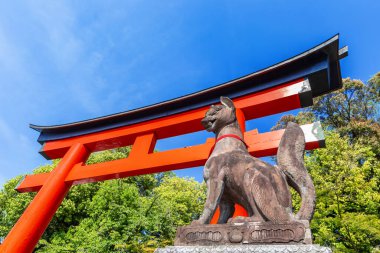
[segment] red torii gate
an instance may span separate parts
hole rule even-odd
[[[43,146],[40,152],[47,159],[63,158],[52,172],[26,176],[15,189],[20,192],[38,191],[36,196],[12,229],[0,247],[0,252],[32,252],[37,243],[72,185],[193,167],[204,165],[215,140],[211,137],[204,144],[153,153],[156,140],[203,130],[200,121],[211,104],[216,103],[221,95],[232,98],[236,106],[238,119],[244,133],[244,138],[249,147],[249,152],[256,157],[275,155],[283,132],[282,130],[259,134],[256,130],[245,132],[245,121],[311,105],[313,97],[341,88],[341,80],[339,60],[347,55],[347,48],[339,49],[339,36],[337,35],[327,41],[297,56],[265,69],[206,90],[147,107],[94,119],[64,125],[44,127],[31,125],[33,129],[41,132],[38,140]],[[128,158],[96,164],[86,165],[86,160],[92,152],[133,145]],[[323,146],[324,138],[319,123],[302,126],[306,137],[306,148],[310,150]],[[234,215],[244,215],[245,211],[242,207],[237,207]],[[217,215],[212,219],[215,223]]]

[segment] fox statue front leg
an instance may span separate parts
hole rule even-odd
[[[192,225],[209,224],[216,210],[217,206],[220,201],[224,188],[224,178],[225,174],[223,169],[220,170],[214,165],[214,167],[211,161],[211,167],[205,165],[204,174],[204,178],[206,182],[207,188],[207,196],[203,211],[199,219],[192,222]]]

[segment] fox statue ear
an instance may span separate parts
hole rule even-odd
[[[222,97],[224,96],[220,97],[220,102],[225,106],[232,109],[235,109],[235,107],[232,100],[227,97]]]

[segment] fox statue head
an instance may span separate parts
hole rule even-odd
[[[212,105],[208,111],[207,111],[205,116],[201,121],[202,124],[207,131],[216,133],[218,132],[224,127],[236,121],[236,113],[235,115],[236,110],[232,100],[231,100],[227,97],[221,97],[220,99],[221,105]]]

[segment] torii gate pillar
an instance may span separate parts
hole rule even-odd
[[[1,246],[1,251],[10,253],[33,252],[35,246],[49,224],[59,206],[69,190],[72,184],[64,181],[72,168],[77,164],[84,163],[88,157],[89,153],[82,143],[78,143],[73,145],[65,155],[58,165],[51,173],[46,183],[42,187],[10,232]]]

